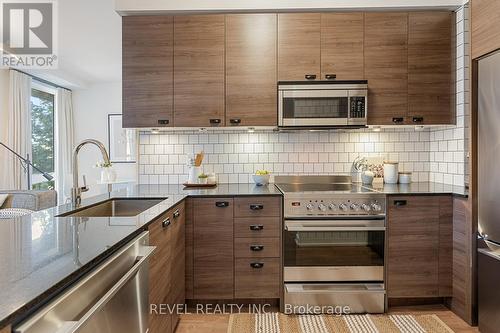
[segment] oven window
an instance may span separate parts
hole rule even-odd
[[[312,97],[304,98],[293,98],[287,97],[283,99],[283,114],[284,118],[296,119],[301,118],[348,118],[348,97],[326,97],[310,98]]]
[[[285,242],[284,246],[285,258],[285,266],[291,267],[296,266],[382,266],[384,262],[384,239],[385,235],[384,231],[344,231],[312,232],[292,232],[288,231],[284,233]]]

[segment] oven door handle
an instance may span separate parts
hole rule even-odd
[[[297,221],[289,221],[285,221],[285,230],[294,232],[337,231],[385,231],[386,229],[384,220],[345,220],[325,221],[319,220]]]

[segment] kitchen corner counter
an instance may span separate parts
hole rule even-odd
[[[457,186],[431,182],[414,182],[409,184],[390,184],[378,183],[371,186],[363,186],[366,188],[388,195],[444,195],[448,194],[464,198],[468,197],[468,189],[463,186]]]
[[[48,299],[57,294],[94,268],[107,257],[131,240],[162,214],[175,206],[187,197],[228,196],[282,195],[280,191],[272,184],[265,186],[258,186],[251,184],[221,184],[214,188],[185,190],[183,185],[136,185],[123,190],[96,196],[83,200],[81,208],[114,198],[136,198],[163,199],[157,204],[134,217],[59,217],[58,215],[74,210],[70,203],[41,211],[16,219],[0,220],[0,329],[8,324],[15,323]]]

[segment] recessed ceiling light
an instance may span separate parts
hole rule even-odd
[[[151,134],[159,134],[160,131],[158,130],[160,129],[154,128],[152,129],[151,130]]]

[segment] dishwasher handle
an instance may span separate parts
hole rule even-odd
[[[127,282],[134,278],[137,273],[141,268],[148,260],[154,252],[156,248],[155,246],[142,246],[141,249],[141,254],[137,257],[138,259],[134,265],[118,280],[116,284],[111,287],[103,296],[103,297],[96,302],[78,321],[72,322],[74,323],[71,329],[65,328],[63,332],[59,333],[73,333],[77,332],[79,328],[83,326],[92,316],[103,308],[123,287]]]

